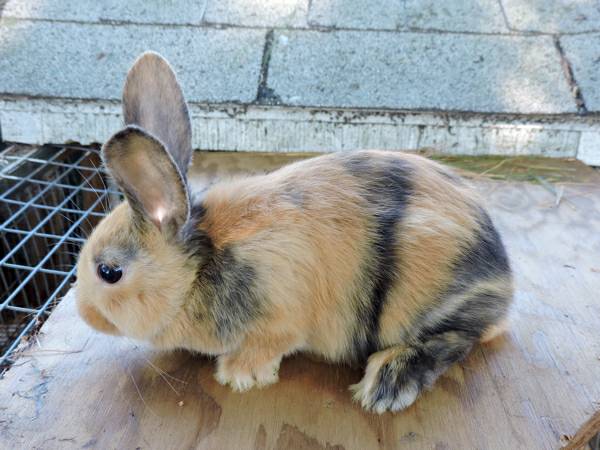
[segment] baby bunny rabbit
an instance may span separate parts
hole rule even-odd
[[[78,264],[76,294],[79,313],[88,324],[102,332],[145,340],[162,349],[182,348],[217,356],[216,380],[240,391],[277,382],[281,357],[300,351],[315,354],[329,361],[360,364],[366,369],[363,379],[351,389],[364,408],[380,412],[405,409],[451,365],[465,357],[475,344],[500,332],[512,298],[511,272],[503,244],[491,220],[465,182],[437,163],[409,154],[375,151],[331,154],[295,163],[269,174],[218,183],[193,196],[186,175],[192,156],[190,119],[180,86],[168,63],[158,53],[144,53],[131,68],[124,87],[123,104],[126,127],[110,138],[102,149],[103,162],[127,199],[100,222],[82,249]]]

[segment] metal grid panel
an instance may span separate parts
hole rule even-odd
[[[11,145],[0,153],[0,376],[10,366],[20,343],[31,340],[51,309],[56,305],[74,279],[76,258],[80,246],[99,219],[105,215],[110,201],[118,192],[106,189],[104,172],[99,168],[100,162],[99,149],[75,146],[48,146],[36,147]]]

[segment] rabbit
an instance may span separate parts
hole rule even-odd
[[[156,349],[184,349],[216,357],[215,379],[239,392],[276,383],[282,357],[302,351],[330,362],[364,367],[363,379],[350,387],[354,398],[367,410],[380,413],[406,409],[454,363],[464,358],[477,343],[503,333],[514,290],[509,260],[498,232],[469,184],[446,167],[416,154],[382,151],[330,153],[290,164],[270,173],[217,182],[198,192],[191,191],[186,175],[192,159],[190,115],[180,86],[168,62],[155,52],[146,52],[137,59],[127,75],[123,96],[125,127],[109,138],[100,151],[104,165],[126,198],[97,225],[79,252],[75,293],[79,314],[94,330],[150,342]]]

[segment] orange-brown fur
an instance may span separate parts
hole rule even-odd
[[[303,349],[337,361],[346,350],[348,323],[354,319],[348,299],[359,264],[366,250],[362,247],[371,231],[369,221],[361,215],[361,201],[353,191],[356,181],[336,163],[335,157],[324,157],[289,166],[274,174],[239,179],[212,186],[203,199],[208,213],[200,227],[208,233],[217,247],[236,244],[246,257],[267,273],[273,271],[277,273],[264,287],[269,303],[268,314],[253,325],[234,352],[256,356],[262,352],[264,357],[236,359],[243,371],[248,371],[249,360],[263,365],[278,355],[299,349]],[[412,327],[416,315],[450,279],[449,263],[457,254],[459,242],[469,242],[476,224],[470,212],[476,197],[468,187],[451,183],[432,169],[436,164],[419,157],[401,154],[374,153],[407,160],[415,167],[418,193],[410,201],[398,250],[401,255],[410,255],[402,260],[403,278],[393,286],[381,317],[382,338],[388,346],[397,343],[403,331]],[[219,354],[226,349],[210,338],[210,332],[199,332],[190,311],[195,305],[150,339],[161,348],[183,348]],[[287,183],[327,194],[313,198],[301,209],[279,194]],[[159,237],[151,234],[144,245],[153,248],[154,258],[163,261],[177,256],[155,253],[168,247],[155,242]],[[103,235],[113,235],[124,226],[127,205],[123,203],[116,212],[123,222],[112,222]],[[165,279],[193,279],[193,269],[182,277],[181,264],[164,266],[176,270],[165,274]],[[144,322],[160,322],[161,309],[145,310]],[[137,285],[129,290],[120,290],[115,298],[125,297],[141,288]],[[157,283],[150,288],[154,298],[165,286]],[[104,318],[99,318],[93,325],[108,332]],[[285,270],[289,257],[294,259],[293,270]],[[103,245],[93,240],[87,245]],[[137,332],[134,337],[149,337]],[[118,299],[108,304],[119,305]]]
[[[334,192],[355,182],[341,169],[331,165],[329,159],[287,167],[286,173],[246,178],[215,185],[206,195],[207,218],[201,225],[218,247],[236,243],[258,264],[273,267],[283,266],[286,262],[274,259],[292,253],[296,261],[305,262],[295,267],[295,273],[283,273],[268,290],[273,292],[268,298],[286,297],[297,301],[293,304],[284,301],[273,305],[265,324],[256,324],[263,334],[272,328],[275,333],[288,329],[292,318],[305,345],[334,359],[347,326],[345,322],[330,323],[335,316],[352,317],[341,313],[347,305],[344,294],[352,284],[355,269],[363,256],[359,244],[365,240],[369,224],[360,219],[360,208],[356,196],[349,194],[346,202]],[[407,222],[403,222],[403,238],[399,250],[402,255],[412,255],[403,261],[404,277],[393,289],[382,316],[382,333],[392,345],[397,340],[401,325],[408,329],[415,315],[449,279],[448,264],[456,254],[460,240],[468,242],[476,225],[472,216],[468,214],[474,193],[466,187],[457,187],[432,170],[433,163],[422,158],[409,155],[394,155],[393,157],[408,158],[419,172],[417,179],[419,193],[411,202]],[[313,200],[301,217],[297,209],[279,197],[283,183],[294,180],[296,187],[304,183],[321,192],[331,192],[332,196]],[[312,169],[328,181],[318,188],[310,177]],[[320,274],[324,266],[331,272],[325,277]],[[343,221],[343,232],[341,236],[336,225]],[[307,305],[306,298],[315,299]],[[261,258],[271,259],[265,264]],[[183,345],[175,342],[169,346]],[[285,292],[275,293],[283,288]]]

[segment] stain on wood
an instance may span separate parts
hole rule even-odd
[[[345,450],[343,446],[339,445],[331,445],[327,442],[324,446],[315,438],[308,435],[300,430],[298,427],[284,423],[274,448],[277,450],[287,450],[291,449],[304,450]]]
[[[264,450],[268,447],[266,447],[267,438],[266,431],[264,425],[261,424],[259,427],[256,435],[256,439],[254,445],[254,449],[257,450]]]

